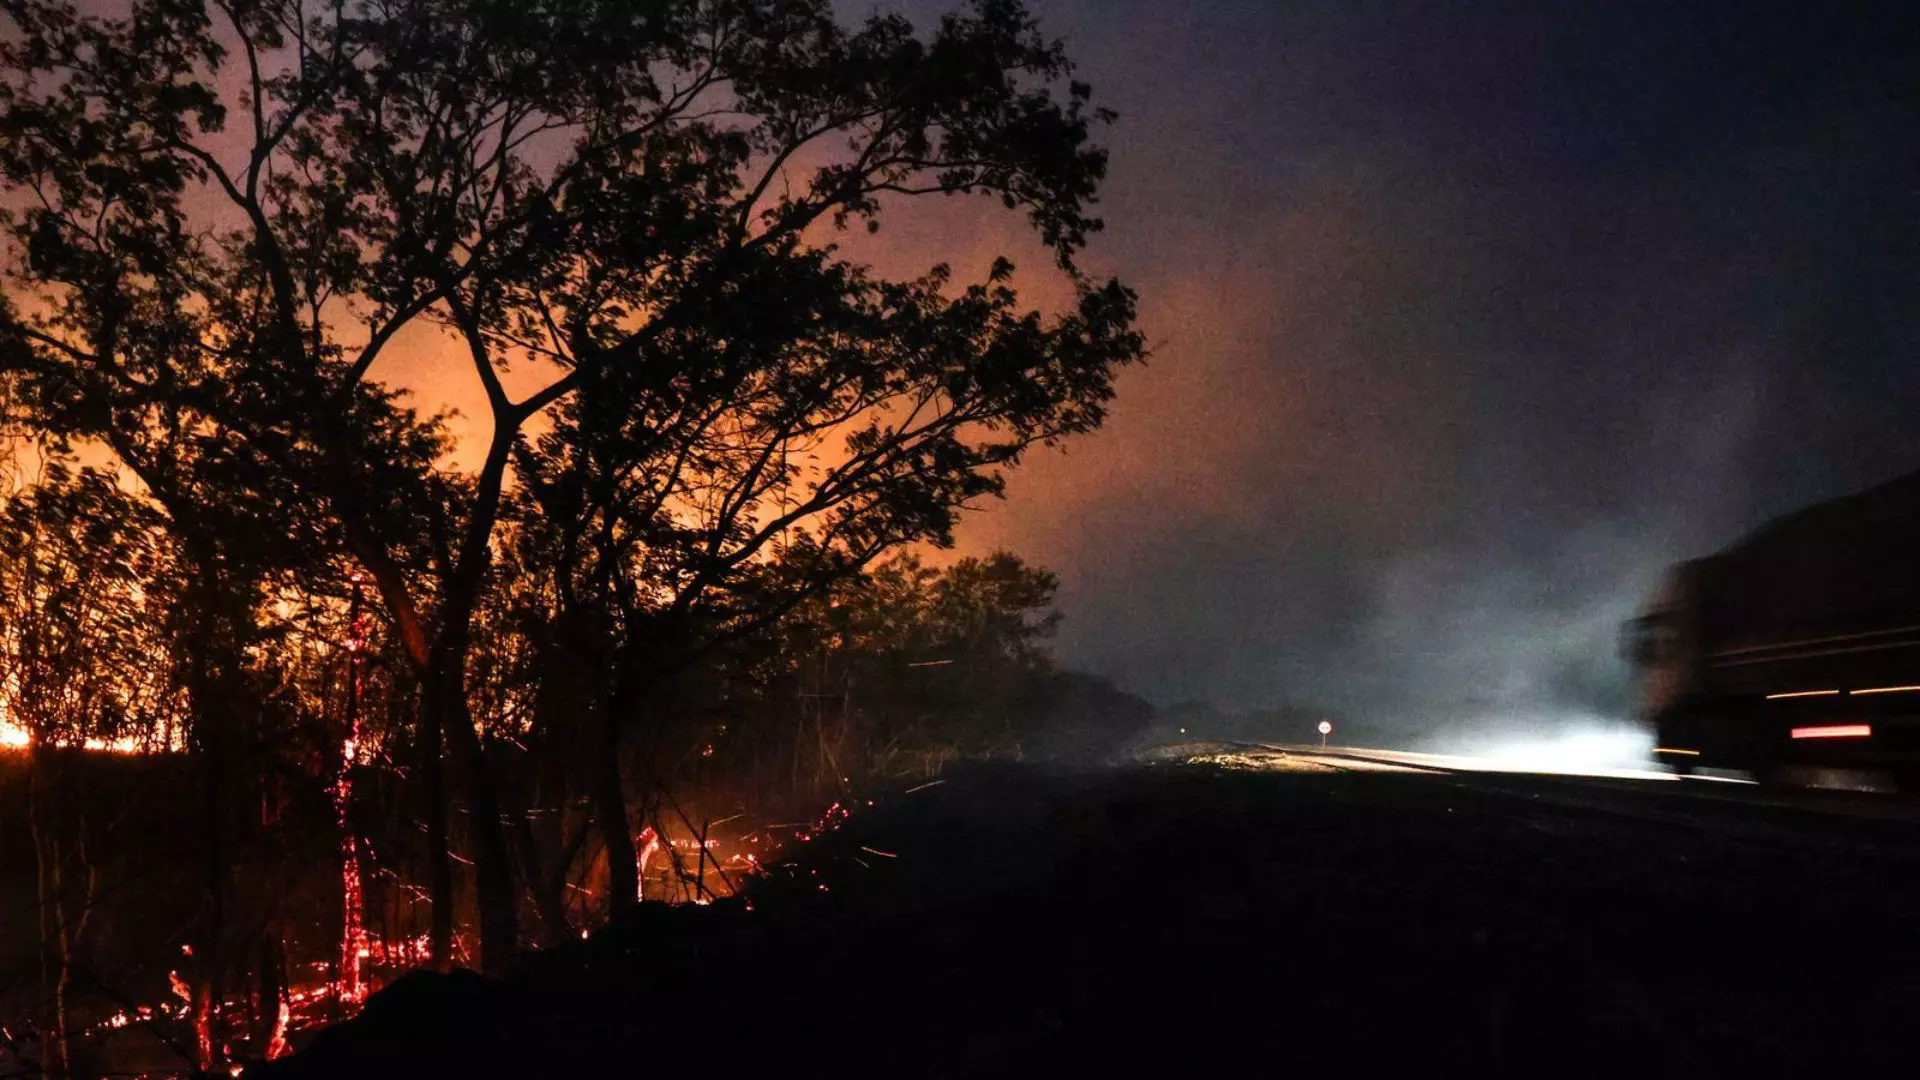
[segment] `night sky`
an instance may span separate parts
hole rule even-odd
[[[1155,359],[1123,377],[1107,431],[1028,462],[1001,503],[966,524],[963,551],[1003,545],[1062,573],[1060,656],[1164,704],[1202,697],[1228,709],[1310,702],[1417,738],[1467,722],[1544,727],[1631,711],[1616,629],[1670,561],[1719,547],[1770,515],[1920,467],[1920,191],[1920,69],[1912,11],[1814,4],[1485,2],[1174,3],[1169,0],[1030,0],[1048,31],[1065,37],[1101,101],[1120,110],[1103,210],[1110,224],[1087,262],[1138,286]],[[1019,228],[1002,220],[972,241],[984,251]],[[916,20],[947,5],[906,3]]]

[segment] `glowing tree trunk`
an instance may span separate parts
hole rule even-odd
[[[652,827],[648,826],[642,832],[639,838],[640,843],[636,863],[636,901],[644,899],[644,885],[646,866],[654,854],[660,849],[661,841],[659,836]]]
[[[341,775],[336,787],[336,797],[341,833],[341,865],[343,914],[338,995],[343,1003],[353,1004],[363,1001],[367,990],[363,965],[370,952],[362,919],[363,898],[356,839],[349,817],[352,787],[351,776],[357,753],[357,726],[344,742]]]
[[[291,1051],[288,1035],[291,1020],[287,965],[283,941],[278,930],[270,928],[261,935],[255,1018],[256,1027],[255,1046],[264,1046],[263,1057],[271,1061],[287,1056]]]
[[[365,640],[361,611],[361,574],[353,577],[354,590],[351,602],[349,634],[346,646],[349,656],[347,731],[343,742],[339,776],[334,791],[341,838],[342,926],[338,997],[343,1006],[363,1002],[367,989],[364,967],[370,952],[363,922],[363,897],[356,836],[351,819],[353,771],[359,751],[360,727],[359,721],[360,669]]]

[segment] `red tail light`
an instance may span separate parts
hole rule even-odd
[[[1835,725],[1791,728],[1791,738],[1796,739],[1841,738],[1858,738],[1871,737],[1872,727],[1866,724],[1852,724],[1848,725]]]

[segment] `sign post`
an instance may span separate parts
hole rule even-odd
[[[1333,726],[1329,720],[1323,719],[1319,723],[1317,728],[1321,737],[1321,746],[1326,748],[1328,735],[1333,731]]]

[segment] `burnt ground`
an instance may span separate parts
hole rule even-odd
[[[1082,773],[1008,767],[960,772],[939,786],[888,800],[805,846],[798,865],[755,884],[753,905],[647,909],[577,945],[530,957],[513,980],[413,975],[373,998],[361,1018],[321,1034],[293,1059],[249,1071],[248,1077],[817,1076],[957,1077],[1019,1075],[1376,1074],[1391,1067],[1447,1076],[1910,1074],[1920,1000],[1920,827],[1896,821],[1684,794],[1676,784],[1629,785],[1433,774],[1244,771],[1164,765]]]

